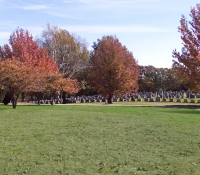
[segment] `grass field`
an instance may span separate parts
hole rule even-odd
[[[14,111],[11,106],[6,106],[0,105],[0,174],[8,174],[12,175],[16,174],[45,175],[55,174],[76,175],[96,175],[100,174],[105,175],[118,174],[123,175],[200,175],[200,109],[181,108],[122,106],[74,106],[70,105],[52,106],[19,106]]]

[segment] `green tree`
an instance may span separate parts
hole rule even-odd
[[[180,90],[181,88],[181,82],[176,74],[173,69],[169,68],[155,68],[154,66],[148,65],[150,66],[140,66],[140,75],[138,80],[139,86],[139,91],[154,92],[159,90],[160,88],[165,91],[174,90]]]

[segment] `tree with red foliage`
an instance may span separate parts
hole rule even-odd
[[[173,58],[174,58],[172,67],[175,70],[185,87],[191,90],[198,91],[199,91],[200,87],[200,5],[196,5],[196,9],[195,7],[191,8],[190,15],[192,19],[192,20],[188,22],[185,17],[186,16],[182,16],[178,30],[181,34],[181,38],[183,42],[183,44],[182,53],[178,52],[175,49],[173,52]]]
[[[98,92],[108,99],[108,103],[112,103],[112,95],[118,96],[124,93],[130,93],[138,91],[138,83],[139,69],[137,63],[132,54],[125,46],[123,46],[115,36],[105,36],[100,40],[99,38],[97,43],[94,43],[93,48],[95,49],[91,53],[90,58],[91,63],[88,78],[89,82],[95,86]]]
[[[58,71],[58,68],[53,59],[48,55],[47,50],[39,48],[39,47],[36,41],[34,41],[32,36],[31,36],[27,30],[26,31],[22,29],[17,29],[10,37],[9,41],[10,47],[7,43],[2,47],[0,47],[0,56],[1,60],[10,59],[22,62],[33,68],[37,68],[41,70],[39,71],[45,71],[43,70],[50,72],[54,71]]]
[[[13,108],[15,109],[17,104],[17,100],[21,92],[25,92],[29,89],[31,85],[30,81],[31,77],[31,69],[24,64],[24,63],[12,60],[7,59],[3,61],[0,61],[0,89],[2,89],[8,92],[9,92]]]
[[[9,42],[10,46],[7,44],[0,48],[0,60],[1,65],[0,70],[1,76],[0,83],[3,85],[0,88],[6,90],[11,96],[11,100],[13,104],[13,108],[16,108],[17,100],[20,93],[25,92],[30,92],[34,94],[37,98],[39,105],[39,99],[40,95],[48,90],[52,92],[60,91],[64,91],[70,94],[72,93],[76,93],[79,89],[78,85],[76,80],[66,79],[62,78],[62,76],[59,72],[58,66],[54,61],[48,54],[47,49],[39,48],[37,43],[33,39],[29,32],[22,29],[17,29],[11,36]]]
[[[50,74],[46,76],[47,84],[47,90],[49,90],[51,94],[52,99],[51,100],[51,105],[53,105],[53,100],[56,93],[57,92],[61,93],[61,95],[64,91],[65,92],[69,94],[74,94],[78,92],[80,88],[78,85],[77,80],[73,80],[68,78],[64,78],[63,79],[62,74],[58,73],[60,74]]]
[[[29,32],[22,29],[17,29],[10,37],[9,44],[10,42],[10,46],[7,44],[0,48],[1,70],[6,72],[1,74],[1,81],[5,82],[5,77],[9,81],[15,79],[16,83],[12,84],[12,90],[10,89],[11,84],[4,84],[2,87],[13,94],[13,89],[17,89],[17,90],[15,90],[19,95],[19,91],[23,92],[27,91],[36,92],[44,92],[46,85],[45,76],[51,73],[58,73],[58,68],[56,64],[50,56],[49,58],[47,51],[44,49],[39,48],[37,44],[33,39]],[[24,88],[17,88],[17,86],[23,86],[25,85],[20,85],[20,81],[16,80],[21,78],[25,80],[29,85]],[[10,73],[6,76],[7,71]],[[5,65],[10,64],[12,65]]]

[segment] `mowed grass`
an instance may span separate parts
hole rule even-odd
[[[40,106],[18,106],[15,111],[9,106],[2,106],[0,108],[0,174],[15,174],[46,175],[54,174],[77,175],[95,175],[99,174],[108,175],[114,174],[127,175],[192,175],[200,175],[200,110],[196,109],[149,107],[121,106]]]

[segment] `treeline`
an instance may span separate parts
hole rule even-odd
[[[199,75],[200,71],[200,4],[195,7],[191,9],[190,15],[192,19],[189,23],[183,15],[178,29],[181,34],[181,38],[183,42],[183,47],[181,53],[175,50],[173,52],[173,61],[172,68],[156,68],[152,66],[143,66],[138,64],[132,53],[119,41],[117,37],[112,35],[104,36],[93,43],[92,50],[89,51],[85,40],[78,36],[56,26],[47,25],[42,32],[41,36],[34,40],[31,34],[26,30],[18,29],[12,33],[9,40],[9,44],[0,47],[0,93],[1,97],[5,97],[3,101],[6,104],[11,101],[14,109],[16,108],[18,97],[22,94],[28,96],[35,96],[39,102],[41,97],[45,96],[51,99],[52,103],[58,93],[65,103],[66,95],[79,95],[100,94],[107,99],[108,103],[112,103],[111,99],[113,95],[118,96],[122,94],[130,94],[138,91],[143,92],[154,92],[160,89],[164,91],[192,90],[199,91],[200,83]]]
[[[22,93],[22,101],[25,96],[33,96],[37,98],[39,104],[41,98],[46,97],[53,101],[58,92],[65,104],[66,95],[83,95],[100,94],[107,98],[109,103],[112,103],[111,99],[113,95],[119,96],[123,93],[131,93],[139,91],[157,91],[161,88],[164,90],[179,90],[181,87],[179,82],[172,69],[158,68],[151,66],[139,66],[134,58],[132,53],[128,51],[126,47],[121,44],[115,36],[105,36],[93,43],[93,51],[88,51],[86,41],[79,36],[70,34],[69,32],[56,26],[50,26],[48,23],[40,38],[33,39],[30,33],[26,30],[18,29],[12,33],[9,40],[9,44],[0,47],[0,81],[1,97],[3,97],[3,103],[7,104],[11,101],[14,109],[16,107],[18,98]]]
[[[186,90],[185,86],[184,85],[180,80],[180,79],[172,68],[157,68],[153,66],[149,65],[151,66],[139,66],[140,70],[140,75],[138,80],[139,88],[139,92],[155,92],[161,89],[164,91],[173,91]]]

